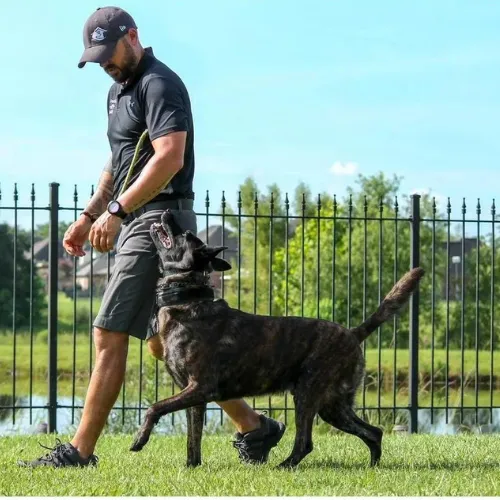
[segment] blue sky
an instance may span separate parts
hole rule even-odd
[[[251,174],[262,188],[275,181],[285,190],[292,191],[301,179],[316,192],[325,190],[342,196],[358,172],[368,176],[379,171],[403,176],[402,192],[429,189],[440,198],[450,196],[457,206],[464,195],[472,208],[479,196],[488,208],[500,185],[500,1],[374,1],[280,0],[151,0],[147,2],[123,1],[119,4],[133,15],[138,25],[141,41],[183,78],[191,95],[195,124],[197,210],[202,210],[206,188],[218,200],[223,189],[232,201],[239,184]],[[0,143],[0,179],[4,206],[10,203],[14,181],[18,183],[23,204],[29,203],[29,190],[33,181],[41,203],[47,201],[48,182],[60,182],[62,203],[70,205],[75,182],[86,197],[98,177],[109,152],[106,134],[106,94],[112,80],[96,65],[76,68],[82,49],[82,27],[89,14],[100,4],[86,0],[75,2],[29,0],[2,5],[4,51],[2,57]],[[0,212],[0,219],[11,219],[5,210]]]

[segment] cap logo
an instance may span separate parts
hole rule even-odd
[[[105,33],[108,31],[98,27],[92,32],[91,39],[94,41],[101,41],[105,39]]]
[[[119,27],[121,31],[125,31],[126,30],[126,26],[123,25]]]

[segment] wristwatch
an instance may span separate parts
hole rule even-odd
[[[112,200],[108,203],[107,207],[107,211],[111,214],[121,218],[121,219],[125,219],[128,214],[123,210],[123,208],[120,203],[116,200]]]

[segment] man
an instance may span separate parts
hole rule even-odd
[[[104,294],[100,310],[93,324],[96,362],[90,381],[80,424],[70,443],[60,443],[48,454],[33,461],[20,463],[31,466],[84,466],[97,464],[94,449],[123,383],[130,335],[147,340],[149,350],[157,359],[162,359],[162,348],[158,337],[149,328],[150,317],[154,307],[156,281],[159,277],[156,251],[149,234],[151,223],[158,222],[164,209],[171,209],[180,225],[196,234],[196,216],[193,210],[194,134],[189,95],[181,79],[170,69],[156,58],[150,48],[143,49],[139,41],[137,27],[131,16],[120,8],[106,7],[93,12],[84,27],[84,52],[79,64],[80,69],[88,62],[98,63],[115,82],[110,89],[107,102],[109,140],[112,153],[100,177],[98,188],[82,214],[67,230],[63,242],[65,250],[73,256],[84,256],[83,246],[87,239],[98,252],[110,252],[119,231],[114,269]],[[270,449],[278,443],[285,429],[283,424],[258,414],[242,400],[218,403],[234,422],[237,431],[235,445],[242,460],[253,463],[266,461]],[[138,162],[130,173],[130,167],[139,139],[147,129],[147,137],[137,156]]]

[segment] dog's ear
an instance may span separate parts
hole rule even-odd
[[[231,269],[231,266],[228,262],[221,258],[215,257],[222,251],[229,248],[226,246],[209,247],[204,244],[203,247],[197,248],[196,251],[205,258],[208,259],[214,271],[227,271]]]
[[[204,251],[211,259],[215,258],[218,254],[224,250],[228,249],[230,247],[224,246],[211,247],[207,246],[204,250]]]
[[[185,233],[186,242],[187,241],[192,242],[196,244],[197,247],[202,247],[206,244],[189,230],[188,229]]]
[[[231,269],[231,265],[225,260],[221,258],[215,257],[222,251],[229,248],[226,246],[219,246],[215,247],[207,247],[205,250],[206,254],[209,256],[211,265],[214,271],[222,272],[223,271],[227,271]]]
[[[219,258],[215,257],[213,258],[212,258],[210,262],[212,267],[214,271],[219,271],[219,272],[231,270],[231,266],[226,260]]]

